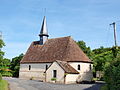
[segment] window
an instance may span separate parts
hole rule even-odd
[[[40,37],[40,45],[43,45],[43,37]]]
[[[40,40],[43,41],[43,37],[40,37]]]
[[[78,70],[80,70],[80,65],[78,65]]]
[[[91,64],[89,65],[90,71],[92,69]]]
[[[46,65],[45,69],[47,70],[48,69],[48,65]]]
[[[31,65],[29,65],[29,70],[31,70]]]
[[[56,78],[57,76],[57,70],[53,70],[53,78]]]

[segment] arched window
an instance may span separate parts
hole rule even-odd
[[[48,69],[48,65],[46,65],[45,69],[47,70]]]
[[[80,65],[78,65],[78,70],[80,70]]]
[[[53,78],[56,78],[57,76],[57,70],[53,70]]]
[[[89,65],[90,71],[92,69],[91,64]]]
[[[31,65],[29,65],[29,70],[31,70]]]

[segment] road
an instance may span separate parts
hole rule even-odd
[[[88,84],[66,84],[68,85],[62,84],[54,84],[50,83],[42,82],[31,80],[25,80],[16,78],[12,78],[4,77],[6,78],[2,78],[8,81],[9,82],[9,86],[10,90],[100,90],[101,85],[103,85],[103,83]]]

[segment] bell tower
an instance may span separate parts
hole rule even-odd
[[[43,45],[45,43],[49,36],[48,33],[47,28],[46,17],[44,15],[44,17],[41,29],[39,36],[40,36],[40,45]]]

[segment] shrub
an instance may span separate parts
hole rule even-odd
[[[102,90],[108,90],[108,87],[105,85],[104,85],[99,89]]]
[[[8,77],[12,77],[12,73],[8,71],[6,71],[2,73],[2,76]]]
[[[116,60],[112,61],[110,65],[107,67],[106,67],[104,75],[104,78],[107,84],[108,89],[111,90],[119,90],[120,88],[120,58],[119,56]]]
[[[31,77],[30,80],[34,80],[34,77]]]
[[[56,81],[56,78],[51,78],[52,81]]]
[[[0,82],[2,80],[2,76],[0,72]]]

